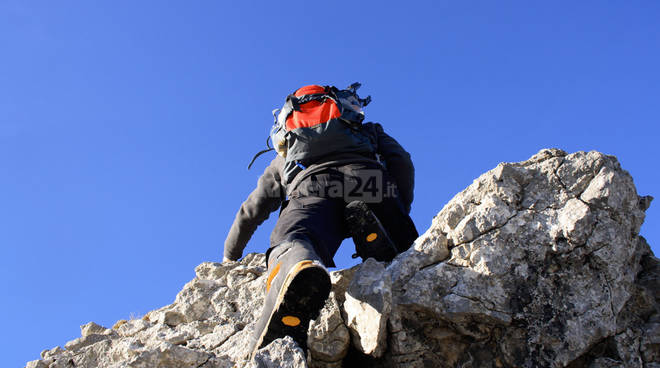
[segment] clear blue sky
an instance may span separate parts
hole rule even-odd
[[[270,159],[262,157],[250,172],[245,169],[253,154],[262,148],[272,121],[270,111],[282,104],[285,95],[302,85],[315,83],[345,86],[355,81],[363,82],[362,92],[373,96],[366,118],[380,123],[410,151],[417,168],[416,200],[411,214],[421,232],[450,198],[499,162],[525,160],[542,148],[557,147],[567,151],[596,150],[615,155],[634,178],[639,194],[660,196],[658,161],[660,130],[660,3],[656,1],[455,1],[355,2],[155,1],[35,1],[5,0],[0,3],[0,228],[3,331],[0,346],[6,347],[2,366],[16,367],[38,357],[39,352],[79,337],[79,325],[92,321],[108,326],[121,319],[169,304],[200,262],[221,260],[223,241],[236,212]],[[658,255],[660,248],[660,202],[650,208],[642,232]],[[245,252],[265,251],[273,221],[269,220],[257,233]],[[336,259],[341,268],[351,264],[352,243],[346,242]]]

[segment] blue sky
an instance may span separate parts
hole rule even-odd
[[[379,122],[412,153],[418,175],[412,216],[422,233],[445,203],[482,173],[505,161],[523,161],[544,147],[558,147],[567,151],[596,150],[617,156],[623,167],[633,175],[639,194],[660,196],[657,162],[660,114],[660,5],[657,1],[615,2],[441,1],[301,3],[204,1],[189,2],[123,1],[102,2],[1,0],[0,4],[0,226],[3,332],[0,345],[12,348],[3,354],[4,366],[21,366],[40,352],[80,336],[79,326],[91,320],[104,325],[169,304],[200,262],[221,260],[223,242],[236,212],[270,159],[261,157],[250,172],[245,169],[253,154],[262,148],[272,121],[270,111],[282,104],[285,95],[300,86],[314,83],[344,86],[359,80],[374,100],[367,108],[367,119]],[[660,211],[654,202],[641,231],[658,255],[660,248]],[[258,230],[245,253],[266,250],[272,218]],[[346,242],[335,259],[341,268],[351,265],[352,243]]]

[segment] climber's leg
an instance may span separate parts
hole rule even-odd
[[[330,292],[331,284],[329,273],[322,264],[320,259],[309,244],[297,240],[278,245],[269,253],[268,276],[266,284],[266,296],[262,313],[255,327],[253,338],[252,357],[258,349],[281,337],[290,336],[306,351],[307,332],[310,320],[317,318],[319,312],[322,308]]]
[[[266,296],[263,310],[254,330],[252,354],[275,339],[289,335],[304,349],[306,349],[307,331],[310,320],[315,319],[328,297],[331,286],[330,277],[324,265],[334,265],[332,258],[346,234],[342,218],[343,202],[335,200],[316,197],[293,197],[283,209],[271,237],[272,246],[267,253],[268,278],[266,284]]]
[[[379,220],[382,225],[387,231],[391,239],[396,246],[398,254],[408,249],[419,236],[418,232],[414,223],[407,212],[405,210],[398,197],[387,197],[378,203],[367,203],[368,206]]]
[[[341,243],[349,235],[343,217],[345,204],[341,198],[327,198],[311,196],[293,196],[283,208],[270,238],[271,248],[268,252],[267,257],[273,249],[283,243],[294,240],[300,240],[311,244],[315,252],[321,259],[326,267],[334,267],[333,258]]]
[[[379,220],[365,202],[361,201],[353,201],[346,206],[345,213],[347,225],[356,247],[356,253],[364,260],[369,258],[373,258],[378,261],[390,262],[398,253],[396,246]]]
[[[364,260],[371,257],[379,261],[391,261],[396,255],[408,249],[419,235],[412,220],[405,210],[400,198],[394,180],[384,171],[382,177],[382,188],[386,188],[380,201],[354,201],[348,204],[345,211],[347,226],[356,246],[357,254]]]

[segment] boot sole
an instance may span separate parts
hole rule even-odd
[[[317,318],[327,299],[331,288],[331,282],[329,274],[324,267],[309,261],[302,261],[295,265],[283,285],[266,327],[260,338],[252,355],[258,350],[278,338],[290,335],[306,352],[307,344],[307,333],[310,321]]]
[[[356,246],[357,253],[364,261],[368,258],[373,258],[379,261],[390,262],[398,253],[397,249],[379,220],[363,201],[359,203],[352,203],[346,207],[346,213],[345,215],[349,232],[353,239]]]

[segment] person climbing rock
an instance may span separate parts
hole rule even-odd
[[[356,247],[356,254],[364,260],[371,257],[379,261],[391,261],[397,254],[407,250],[419,235],[409,215],[414,190],[414,169],[410,156],[395,139],[386,134],[379,123],[363,123],[364,115],[363,109],[372,99],[361,99],[356,92],[360,85],[356,83],[345,89],[316,85],[304,86],[288,96],[282,109],[273,111],[275,122],[269,138],[274,146],[257,154],[248,169],[259,155],[272,150],[278,153],[260,177],[256,188],[241,205],[225,241],[223,261],[235,261],[242,257],[243,250],[256,229],[273,212],[279,209],[280,214],[270,239],[270,247],[266,253],[267,273],[265,302],[252,339],[252,354],[275,339],[289,335],[305,350],[309,322],[317,317],[329,294],[332,285],[326,267],[335,267],[333,258],[343,240],[352,236]]]

